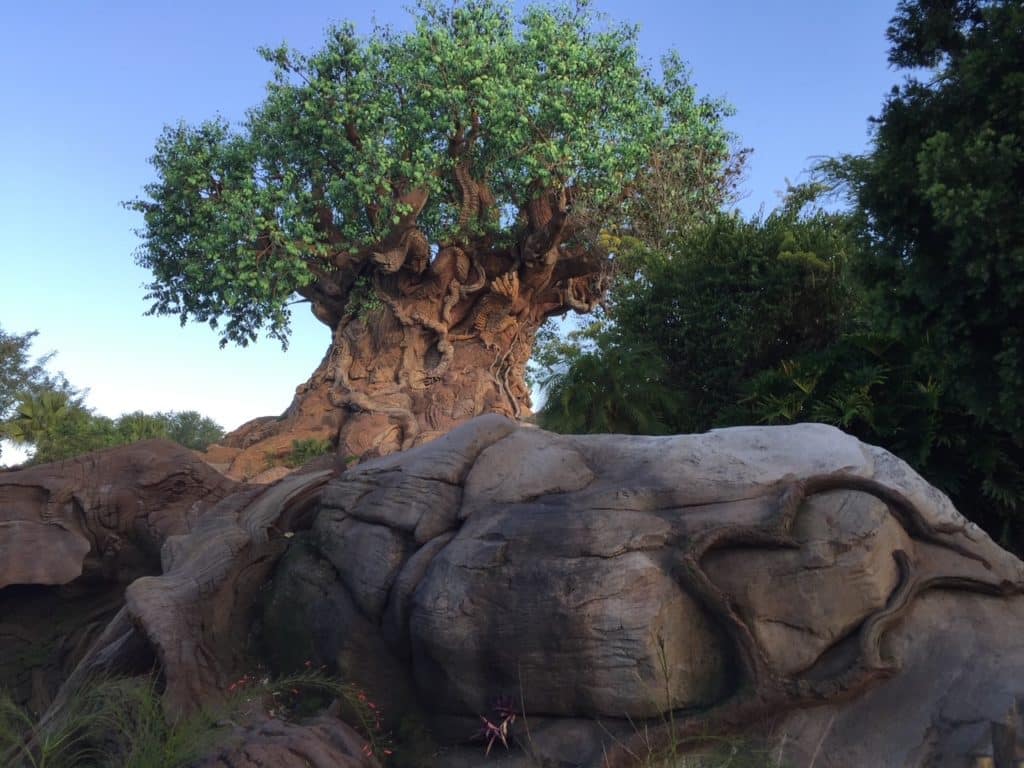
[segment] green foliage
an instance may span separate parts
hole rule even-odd
[[[0,326],[0,421],[10,416],[22,393],[47,389],[60,389],[55,383],[54,377],[47,373],[46,366],[52,357],[53,353],[42,356],[33,361],[30,355],[30,350],[33,339],[38,335],[35,330],[21,335],[6,332]]]
[[[36,331],[21,335],[5,333],[0,327],[0,438],[33,448],[32,463],[43,463],[60,460],[103,448],[154,438],[169,439],[194,450],[201,450],[224,437],[223,429],[212,420],[193,411],[146,414],[140,411],[123,415],[115,420],[96,414],[84,405],[84,395],[69,384],[62,374],[52,374],[45,370],[53,352],[31,361],[29,350]]]
[[[236,131],[222,120],[165,128],[152,159],[159,180],[146,186],[146,197],[127,204],[145,217],[138,262],[153,272],[151,312],[200,321],[220,329],[221,342],[249,343],[261,329],[284,344],[288,333],[289,301],[295,292],[308,298],[314,281],[335,281],[346,294],[355,278],[374,269],[369,254],[394,232],[414,222],[432,242],[511,242],[522,224],[509,214],[460,223],[461,192],[455,179],[453,146],[474,134],[468,170],[495,195],[495,212],[522,211],[539,193],[570,187],[590,220],[613,225],[644,218],[623,193],[650,173],[669,173],[679,178],[701,179],[730,163],[730,138],[720,122],[729,109],[722,103],[698,98],[678,55],[666,56],[657,80],[638,58],[635,27],[607,23],[591,12],[588,1],[557,7],[530,6],[516,19],[507,5],[491,0],[464,0],[449,4],[423,0],[413,9],[414,29],[404,34],[380,28],[361,38],[350,24],[330,28],[324,48],[308,56],[284,47],[260,50],[276,70],[264,100]]]
[[[292,468],[297,468],[320,456],[331,453],[334,448],[330,440],[309,439],[293,440],[291,451],[284,461],[285,465]]]
[[[12,417],[21,398],[27,394],[37,394],[49,390],[66,393],[70,396],[75,393],[61,374],[53,375],[45,369],[53,356],[53,352],[32,360],[30,350],[33,340],[38,334],[34,330],[24,334],[15,334],[6,332],[0,326],[0,424]],[[4,437],[1,430],[0,437]]]
[[[152,438],[170,439],[194,450],[203,449],[223,436],[223,429],[210,419],[192,411],[149,414],[134,412],[112,419],[95,413],[81,402],[81,398],[62,391],[44,390],[34,394],[23,394],[12,417],[0,423],[0,436],[15,443],[32,447],[33,451],[31,463],[38,464],[66,459],[92,451]]]
[[[730,421],[780,424],[814,420],[835,425],[867,442],[885,447],[911,464],[927,479],[949,495],[959,509],[1009,548],[1024,551],[1019,510],[1020,499],[1024,497],[1024,452],[1006,433],[978,423],[906,343],[881,333],[850,333],[829,348],[806,354],[753,377],[746,385],[747,394],[727,416]]]
[[[609,334],[598,337],[599,349],[574,353],[568,365],[540,381],[545,390],[545,405],[538,414],[539,424],[547,429],[564,433],[599,433],[664,434],[672,431],[679,415],[680,396],[668,382],[667,365],[655,346],[647,342],[626,343],[618,335]]]
[[[315,671],[307,671],[273,680],[248,673],[230,686],[226,703],[215,710],[200,710],[171,722],[165,718],[158,681],[152,677],[104,679],[85,687],[70,699],[60,720],[40,734],[32,720],[6,693],[0,690],[0,759],[12,768],[181,768],[193,764],[230,733],[229,726],[262,709],[271,717],[290,719],[300,711],[304,698],[340,699],[372,756],[381,757],[390,752],[390,741],[380,729],[380,717],[376,708],[357,687]]]
[[[620,292],[614,311],[614,328],[597,337],[597,351],[580,354],[563,373],[555,376],[539,421],[544,425],[561,431],[700,432],[720,423],[723,411],[740,399],[743,385],[754,373],[771,368],[799,352],[824,348],[840,337],[855,301],[844,272],[850,244],[843,216],[816,211],[803,216],[804,190],[797,190],[787,206],[763,219],[744,220],[734,215],[720,215],[712,223],[674,242],[669,253],[648,260],[647,273]],[[630,414],[611,425],[606,414]]]
[[[874,142],[868,154],[825,163],[824,170],[847,186],[861,243],[855,272],[867,291],[872,327],[890,339],[889,353],[855,354],[847,363],[848,373],[875,368],[889,379],[884,391],[865,382],[857,404],[848,388],[835,384],[828,360],[814,364],[826,381],[814,394],[814,408],[823,408],[822,397],[836,400],[836,407],[916,466],[932,482],[948,491],[960,509],[1009,547],[1024,552],[1024,222],[1024,48],[1021,44],[1024,5],[1003,0],[902,0],[889,29],[890,61],[901,67],[928,68],[926,80],[910,77],[890,94],[874,124]],[[876,425],[864,424],[863,413],[874,413]]]
[[[63,459],[116,444],[116,434],[111,420],[96,416],[82,404],[80,397],[64,392],[46,390],[33,394],[23,394],[18,402],[14,415],[0,425],[0,435],[14,443],[33,447],[32,463],[45,463]]]
[[[385,306],[374,290],[371,281],[365,277],[358,277],[348,295],[346,309],[349,314],[362,320],[366,320],[371,313],[381,310]]]
[[[124,414],[115,420],[113,426],[115,432],[122,443],[130,443],[149,439],[168,438],[168,424],[161,414],[147,414],[141,411]]]
[[[946,393],[981,424],[1002,432],[1017,445],[1024,445],[1024,178],[1024,51],[1021,41],[1024,7],[1016,0],[902,0],[889,30],[891,62],[900,66],[930,68],[923,80],[912,77],[891,93],[874,125],[874,143],[866,156],[843,158],[825,168],[847,183],[859,222],[864,253],[857,266],[883,329],[903,341],[942,384]]]
[[[680,243],[616,308],[614,328],[597,336],[597,348],[571,359],[540,413],[541,424],[560,431],[699,432],[718,426],[752,423],[779,424],[813,421],[833,424],[871,444],[883,446],[913,465],[925,478],[951,496],[958,508],[1012,550],[1024,550],[1019,500],[1024,499],[1024,451],[1006,431],[979,421],[919,343],[893,335],[880,310],[847,274],[859,255],[851,216],[818,212],[799,216],[802,200],[798,197],[763,221],[726,216]],[[601,414],[625,407],[622,399],[632,386],[663,393],[660,398],[629,395],[628,408],[644,413],[612,427]],[[629,349],[636,359],[619,359],[620,349]],[[627,380],[619,386],[607,383],[616,376]],[[645,420],[658,422],[654,429],[639,426]]]
[[[83,697],[70,703],[66,726],[39,738],[35,746],[27,743],[34,724],[27,713],[15,704],[6,691],[0,690],[0,759],[13,768],[70,768],[74,766],[96,765],[101,756],[89,741],[87,734],[89,730],[96,727],[103,718],[103,711],[94,697]]]
[[[637,282],[633,295],[620,302],[614,317],[621,344],[641,340],[655,345],[683,399],[673,428],[684,432],[743,422],[782,423],[811,420],[831,423],[896,453],[950,495],[957,507],[1009,548],[1024,552],[1024,210],[1024,46],[1019,45],[1024,9],[1018,2],[957,0],[903,0],[890,27],[891,61],[898,66],[931,68],[927,82],[912,77],[891,93],[874,125],[874,144],[869,154],[826,162],[821,169],[847,189],[854,207],[848,217],[820,214],[795,220],[792,213],[805,201],[797,197],[763,223],[724,219],[671,246]]]
[[[193,450],[202,451],[212,444],[220,441],[225,435],[224,429],[214,420],[190,409],[189,411],[167,412],[158,414],[167,425],[167,438],[177,443]]]
[[[217,423],[195,411],[145,413],[138,411],[119,416],[112,424],[118,439],[117,444],[121,444],[156,438],[167,439],[194,450],[202,450],[224,437],[224,431]]]

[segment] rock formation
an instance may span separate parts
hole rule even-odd
[[[1014,714],[1018,697],[1024,696],[1024,565],[961,516],[942,495],[889,453],[858,442],[833,427],[734,428],[689,437],[560,436],[485,415],[428,444],[339,471],[300,471],[269,487],[245,486],[226,496],[224,480],[206,478],[209,499],[179,505],[180,528],[164,528],[160,575],[139,576],[125,590],[125,603],[68,677],[43,723],[95,672],[133,674],[143,653],[159,663],[170,713],[222,700],[230,683],[257,657],[276,674],[320,664],[364,689],[394,731],[410,720],[425,722],[440,747],[437,766],[485,766],[481,719],[504,729],[512,748],[503,765],[626,766],[672,747],[698,750],[707,734],[733,734],[757,744],[785,766],[970,766],[974,755],[999,753],[992,727]],[[209,765],[359,765],[358,738],[337,716],[280,724],[248,723]],[[0,565],[0,573],[81,581],[72,568]],[[0,476],[0,521],[16,519],[9,510],[20,472]],[[25,535],[0,522],[0,551],[11,557],[13,536]],[[137,514],[165,519],[169,508],[135,507]],[[996,730],[1015,749],[1012,724]],[[67,540],[67,525],[50,532],[55,543]],[[83,548],[61,543],[69,558]]]
[[[168,538],[188,532],[207,510],[239,487],[197,459],[192,452],[168,441],[151,440],[42,466],[0,474],[0,685],[38,713],[46,709],[57,689],[124,601],[124,588],[138,577],[160,573],[160,549]]]

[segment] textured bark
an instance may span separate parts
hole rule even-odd
[[[229,465],[228,475],[237,479],[252,479],[272,461],[289,453],[293,441],[311,438],[331,440],[343,461],[370,458],[414,447],[444,434],[454,426],[483,413],[497,413],[517,420],[530,414],[531,401],[524,374],[538,327],[549,317],[572,311],[590,313],[604,297],[610,280],[611,262],[574,241],[565,192],[539,196],[522,212],[523,230],[515,245],[505,249],[493,249],[487,241],[431,246],[415,225],[399,231],[374,252],[358,278],[341,269],[338,285],[322,282],[321,289],[307,291],[315,316],[332,329],[332,342],[319,368],[297,391],[292,404],[280,418],[261,418],[241,426],[209,454],[211,463]],[[467,177],[460,177],[465,207],[475,218],[490,210],[484,191]]]

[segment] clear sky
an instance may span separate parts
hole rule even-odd
[[[267,339],[247,348],[218,348],[216,335],[201,324],[180,328],[175,318],[143,317],[146,272],[133,264],[140,216],[120,207],[154,177],[147,160],[162,126],[183,119],[193,123],[218,114],[236,122],[260,100],[271,69],[256,53],[256,47],[284,42],[306,52],[318,46],[328,23],[349,19],[366,32],[374,22],[407,26],[406,0],[383,0],[372,6],[324,0],[178,0],[169,3],[132,0],[35,0],[5,3],[0,28],[0,323],[7,332],[40,331],[35,351],[57,350],[54,365],[76,386],[90,389],[88,404],[110,417],[130,410],[198,410],[230,429],[253,417],[280,413],[323,356],[330,338],[327,330],[298,306],[288,353]],[[746,214],[774,206],[787,178],[795,180],[818,157],[865,149],[869,115],[877,114],[886,92],[902,77],[887,66],[884,32],[897,0],[677,0],[595,0],[596,7],[615,19],[639,24],[641,51],[652,63],[673,47],[690,63],[700,93],[728,98],[738,112],[729,125],[753,151],[740,207]]]

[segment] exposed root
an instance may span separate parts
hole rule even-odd
[[[499,352],[489,369],[500,389],[510,403],[514,417],[518,420],[521,416],[522,409],[509,384],[509,375],[513,366],[509,358],[513,358],[519,339],[520,330],[518,327],[507,350],[504,354]]]

